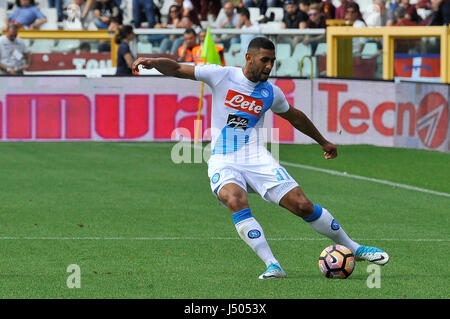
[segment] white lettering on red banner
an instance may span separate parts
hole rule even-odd
[[[261,111],[263,107],[263,101],[240,93],[233,90],[229,90],[226,97],[225,101],[225,105],[232,108],[242,111],[246,113],[254,115],[258,117],[261,115]]]

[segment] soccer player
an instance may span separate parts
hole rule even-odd
[[[338,244],[348,247],[354,254],[357,260],[365,260],[381,265],[387,264],[389,257],[386,252],[378,248],[360,245],[349,237],[327,209],[310,201],[296,182],[272,156],[261,141],[261,136],[258,132],[263,126],[265,112],[269,109],[286,120],[298,130],[315,140],[322,147],[326,160],[337,157],[337,146],[325,139],[303,112],[288,104],[286,99],[280,88],[268,81],[269,76],[275,62],[275,46],[268,38],[258,37],[250,42],[245,56],[246,62],[245,67],[224,67],[216,65],[203,65],[199,66],[183,65],[167,58],[139,58],[133,64],[133,70],[138,71],[140,66],[146,69],[155,68],[164,75],[193,80],[203,81],[211,87],[213,97],[211,126],[212,154],[208,162],[208,172],[211,188],[221,204],[227,207],[231,213],[237,231],[242,240],[248,244],[267,266],[266,271],[258,277],[262,279],[275,278],[285,278],[286,274],[273,254],[266,240],[262,227],[253,216],[247,198],[247,190],[259,193],[262,198],[285,208],[300,217],[319,233],[328,237]]]

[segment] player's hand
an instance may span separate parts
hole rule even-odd
[[[335,144],[328,142],[324,144],[323,143],[322,147],[324,154],[325,159],[331,159],[336,158],[338,154],[337,152],[337,148]]]
[[[133,62],[132,69],[133,71],[138,73],[139,71],[139,66],[142,65],[142,68],[146,69],[150,69],[154,68],[155,64],[155,60],[151,58],[145,58],[141,57],[139,58]]]

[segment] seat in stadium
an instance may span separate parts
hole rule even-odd
[[[291,45],[287,43],[280,43],[276,44],[276,55],[277,59],[281,60],[282,59],[289,58],[291,55]]]
[[[279,60],[279,65],[276,70],[276,75],[279,76],[299,76],[299,59],[294,57],[287,57]]]
[[[40,10],[44,15],[47,19],[47,22],[42,25],[41,25],[40,29],[43,30],[51,30],[55,29],[56,30],[58,29],[57,25],[58,21],[57,10],[56,8],[40,8]]]
[[[55,44],[55,40],[51,39],[41,39],[37,40],[34,40],[32,44],[29,48],[30,52],[33,53],[49,53],[53,51],[53,48]]]
[[[241,44],[239,43],[232,43],[229,48],[227,52],[230,53],[237,51],[240,51],[241,49]]]
[[[369,43],[365,43],[363,49],[361,53],[361,57],[364,58],[368,58],[373,57],[373,55],[377,53],[378,50],[377,45],[378,44],[371,42],[367,42]]]
[[[235,66],[235,59],[233,55],[230,53],[226,52],[224,53],[224,57],[226,65],[227,66]]]
[[[274,22],[281,22],[283,19],[284,13],[284,9],[280,7],[269,7],[266,12],[266,17],[270,17],[270,16],[273,11],[274,15]]]
[[[148,54],[153,52],[153,47],[152,43],[146,42],[138,42],[137,45],[137,53],[140,54]]]
[[[235,66],[239,66],[242,67],[244,66],[246,62],[245,55],[244,53],[237,53],[234,57]]]
[[[250,20],[252,24],[258,24],[258,20],[261,15],[260,13],[260,9],[255,7],[250,7],[248,8],[250,15]]]
[[[327,44],[323,42],[321,43],[319,43],[315,51],[314,55],[326,55],[327,53]]]
[[[4,29],[6,27],[6,23],[7,13],[5,9],[1,8],[0,9],[0,31]]]
[[[312,53],[312,49],[310,44],[306,45],[302,43],[297,43],[299,44],[296,44],[292,57],[295,57],[299,59],[306,55],[311,55]]]
[[[54,52],[63,53],[73,52],[80,47],[80,40],[72,39],[62,39],[58,41],[57,45],[52,48],[53,53]]]
[[[261,33],[266,33],[264,32],[269,31],[280,30],[281,28],[281,22],[278,22],[273,21],[262,24],[259,24]]]

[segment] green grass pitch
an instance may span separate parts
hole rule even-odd
[[[316,233],[301,219],[255,195],[249,196],[252,213],[262,225],[271,248],[287,273],[287,279],[260,281],[257,276],[265,270],[264,264],[236,234],[230,213],[219,205],[210,190],[206,164],[174,164],[170,159],[171,143],[11,143],[0,143],[0,298],[287,298],[449,298],[450,267],[449,262],[450,155],[445,153],[367,146],[340,146],[338,159],[326,161],[318,145],[280,145],[280,161],[296,163],[414,186],[447,194],[433,194],[286,165],[286,169],[299,183],[310,199],[330,210],[349,235],[358,242],[383,248],[390,254],[391,260],[380,272],[380,288],[368,288],[368,262],[357,263],[354,273],[346,280],[328,280],[320,274],[317,263],[320,252],[333,242]],[[81,288],[68,288],[67,281],[71,273],[66,270],[71,263],[80,267]]]

